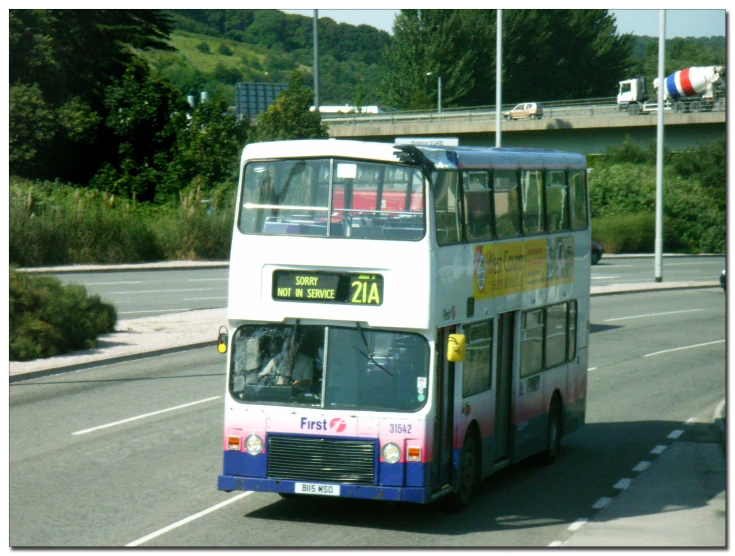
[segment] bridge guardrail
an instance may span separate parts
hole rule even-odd
[[[495,120],[496,116],[495,106],[478,106],[478,107],[442,109],[441,113],[435,110],[386,112],[375,114],[355,114],[333,115],[322,117],[322,121],[330,125],[340,125],[417,123],[450,122],[454,121],[465,122]],[[589,118],[593,117],[621,115],[615,97],[596,98],[576,101],[562,101],[542,102],[544,113],[543,119],[576,118]],[[712,111],[726,111],[726,102],[719,102]],[[510,105],[502,105],[501,112],[511,109],[515,104]]]

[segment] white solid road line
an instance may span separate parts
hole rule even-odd
[[[213,397],[173,407],[145,414],[111,423],[72,433],[74,435],[80,435],[99,430],[138,420],[176,410],[207,402],[222,398],[220,396]]]
[[[607,319],[602,322],[609,322],[630,319],[642,318],[654,316],[659,316],[675,314],[693,312],[703,311],[705,309],[699,309],[681,310],[679,311],[665,312],[649,314],[638,315],[608,319]]]
[[[667,353],[704,346],[711,345],[719,343],[723,343],[727,340],[723,339],[720,340],[709,342],[688,346],[670,349],[652,353],[644,355],[644,357],[654,356],[660,354]]]
[[[161,293],[183,292],[190,291],[211,291],[213,288],[190,288],[188,289],[162,289],[158,290],[136,291],[110,292],[108,295],[125,295],[138,294]]]
[[[253,493],[253,491],[246,491],[242,493],[198,513],[188,517],[134,541],[125,545],[130,547],[139,545],[179,527],[206,515],[239,500]]]
[[[108,286],[115,285],[132,284],[136,284],[143,283],[143,281],[123,281],[119,282],[108,282],[90,283],[86,283],[83,285],[88,286]]]
[[[190,311],[193,309],[187,308],[181,309],[168,309],[152,310],[134,311],[118,312],[118,315],[125,314],[131,314],[152,313],[160,313],[162,314],[180,312]]]

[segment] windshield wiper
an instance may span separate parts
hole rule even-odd
[[[361,335],[367,353],[364,353],[353,345],[353,348],[369,360],[375,365],[384,371],[392,377],[395,376],[382,365],[375,360],[371,352],[365,335],[359,323],[356,320],[356,325]]]

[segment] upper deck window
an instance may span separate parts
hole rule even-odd
[[[247,163],[243,176],[242,197],[238,223],[239,230],[246,234],[297,235],[367,239],[419,240],[423,237],[425,228],[423,179],[419,169],[401,165],[341,159],[304,159],[255,162]]]

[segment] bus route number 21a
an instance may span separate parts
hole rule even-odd
[[[351,304],[358,304],[379,305],[382,303],[381,296],[382,291],[375,276],[362,275],[353,278],[350,285],[351,289],[350,300]]]

